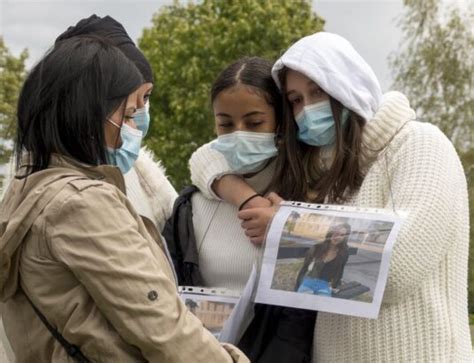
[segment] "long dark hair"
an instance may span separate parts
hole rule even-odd
[[[70,157],[80,162],[95,165],[107,163],[105,150],[104,123],[107,117],[114,113],[121,105],[125,108],[127,97],[143,83],[142,76],[137,68],[120,50],[105,39],[89,35],[74,37],[57,43],[39,63],[30,72],[22,88],[18,104],[18,118],[15,150],[17,159],[17,169],[20,165],[22,154],[26,151],[29,161],[25,176],[48,167],[52,152]]]
[[[349,119],[345,128],[341,128],[341,116],[343,109],[342,104],[330,96],[330,103],[335,122],[336,134],[335,157],[329,169],[323,169],[320,160],[320,148],[302,143],[297,140],[297,127],[291,105],[285,95],[282,104],[283,121],[280,130],[282,137],[278,154],[275,175],[270,188],[280,194],[284,199],[297,200],[319,203],[341,203],[362,185],[363,177],[361,158],[363,153],[362,146],[362,131],[366,121],[353,111],[349,111]],[[278,73],[283,95],[285,94],[288,68],[284,68]]]
[[[271,75],[272,63],[264,58],[256,57],[245,57],[238,60],[227,67],[220,73],[212,85],[211,94],[211,103],[213,103],[216,97],[223,91],[239,84],[252,87],[264,97],[268,104],[269,104],[275,109],[276,124],[278,129],[282,120],[282,97],[278,88]]]
[[[326,234],[324,242],[322,244],[322,248],[316,250],[314,257],[318,259],[325,255],[329,249],[331,242],[332,237],[335,232],[336,231],[344,228],[347,233],[342,242],[337,245],[337,256],[348,256],[349,247],[348,246],[348,242],[351,232],[351,226],[347,223],[342,223],[330,227]]]

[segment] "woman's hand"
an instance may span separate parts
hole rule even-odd
[[[277,193],[270,193],[264,198],[255,198],[250,201],[244,206],[243,210],[238,213],[238,217],[243,221],[241,225],[244,230],[246,235],[252,243],[259,245],[263,243],[267,226],[279,208],[279,205],[283,200]],[[260,200],[265,199],[265,201]]]

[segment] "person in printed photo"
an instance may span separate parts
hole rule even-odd
[[[351,232],[351,228],[349,224],[346,223],[333,226],[329,229],[323,242],[315,245],[307,252],[303,265],[299,272],[296,282],[295,291],[303,293],[331,296],[333,289],[335,289],[340,285],[343,274],[349,255],[347,243]]]

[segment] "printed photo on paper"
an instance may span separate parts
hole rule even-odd
[[[239,299],[238,297],[223,296],[188,292],[181,292],[180,297],[186,306],[203,324],[205,328],[206,328],[218,339],[226,321],[227,321]]]
[[[365,317],[375,318],[378,314],[386,282],[392,248],[400,226],[400,218],[390,214],[327,209],[290,206],[282,206],[273,221],[267,236],[262,268],[256,296],[257,302],[330,312]]]

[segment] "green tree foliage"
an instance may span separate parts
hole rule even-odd
[[[155,76],[155,89],[151,101],[152,126],[146,142],[163,162],[173,183],[178,190],[189,181],[187,162],[191,154],[196,148],[214,137],[214,120],[212,115],[209,95],[212,82],[220,71],[227,65],[243,56],[261,56],[273,61],[289,46],[300,37],[322,30],[324,21],[311,11],[311,2],[301,0],[280,0],[276,1],[254,0],[205,0],[198,3],[181,4],[177,2],[171,6],[161,8],[153,19],[153,25],[144,31],[139,43],[146,56],[151,62]]]
[[[19,57],[15,57],[10,53],[5,44],[2,37],[0,37],[0,138],[6,141],[12,140],[13,136],[16,119],[16,107],[20,89],[24,79],[25,73],[25,61],[27,57],[27,51],[23,51]],[[8,142],[0,144],[0,163],[6,163],[11,155],[11,149],[7,146]]]
[[[12,151],[12,139],[14,136],[14,131],[16,119],[16,107],[20,89],[24,79],[25,73],[25,61],[28,55],[26,50],[22,52],[19,57],[15,57],[10,53],[5,44],[2,37],[0,37],[0,164],[4,164],[8,162]]]
[[[396,76],[395,81],[395,88],[400,89],[405,92],[417,111],[419,118],[438,125],[459,149],[465,150],[473,146],[472,133],[474,122],[474,57],[473,53],[474,45],[474,37],[472,24],[474,23],[474,7],[468,7],[461,9],[457,7],[442,7],[440,0],[405,0],[406,12],[401,19],[400,25],[404,34],[401,51],[391,59],[391,64]]]

